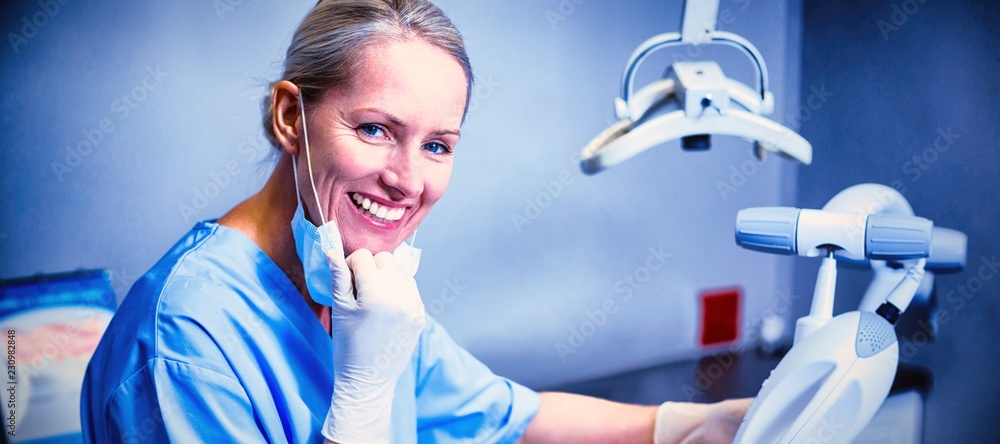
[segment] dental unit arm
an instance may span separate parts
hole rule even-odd
[[[894,325],[920,288],[928,264],[964,265],[964,242],[954,242],[953,231],[934,227],[930,220],[913,216],[908,204],[895,190],[879,185],[865,184],[845,189],[820,210],[773,207],[744,209],[737,215],[736,244],[756,251],[807,256],[823,256],[810,313],[796,323],[794,345],[764,383],[745,417],[734,442],[739,443],[830,442],[851,442],[870,421],[884,401],[895,377],[898,360],[898,347]],[[904,265],[893,286],[884,288],[874,311],[858,310],[832,317],[837,260],[860,263]],[[940,244],[932,238],[943,232],[945,254],[939,258],[933,250]]]
[[[632,54],[623,75],[621,97],[615,100],[615,113],[619,121],[600,133],[583,149],[580,168],[587,174],[594,174],[626,160],[643,151],[670,140],[680,139],[684,149],[709,149],[711,134],[737,136],[754,142],[759,157],[763,157],[764,150],[773,151],[807,164],[812,160],[812,145],[789,128],[763,117],[774,111],[774,96],[768,89],[768,77],[766,65],[758,50],[747,40],[735,34],[715,30],[719,0],[704,1],[688,0],[684,6],[681,33],[667,33],[655,36],[640,45]],[[753,88],[726,77],[718,64],[710,61],[678,62],[672,64],[665,78],[644,87],[633,94],[633,85],[638,66],[652,53],[667,47],[704,44],[733,46],[745,53],[755,65],[758,79]],[[675,105],[680,109],[664,114],[656,115],[665,105]]]
[[[914,299],[926,302],[930,297],[936,275],[954,273],[963,270],[966,264],[967,238],[965,234],[956,230],[934,226],[931,247],[932,255],[928,257],[925,268],[927,272]],[[875,212],[911,216],[915,213],[903,196],[893,188],[877,184],[860,184],[845,189],[832,198],[823,209],[850,212]],[[885,296],[900,281],[907,271],[906,265],[898,261],[874,260],[855,260],[839,257],[840,262],[856,267],[871,268],[874,275],[859,305],[859,310],[875,312]]]
[[[735,443],[850,442],[867,425],[887,397],[897,370],[899,347],[893,326],[915,297],[930,297],[934,271],[949,272],[965,267],[966,237],[960,232],[937,227],[927,219],[916,217],[906,200],[891,188],[866,183],[840,192],[821,210],[771,207],[742,210],[737,218],[736,243],[751,250],[822,258],[810,313],[797,321],[793,347],[762,385],[735,437]],[[679,138],[683,150],[709,149],[712,135],[737,136],[752,142],[759,159],[768,150],[809,165],[812,160],[812,145],[791,129],[764,117],[774,111],[774,96],[769,90],[766,64],[757,49],[748,41],[735,34],[715,30],[719,0],[685,0],[681,33],[665,33],[646,40],[633,52],[623,73],[620,98],[615,99],[615,116],[619,120],[593,138],[582,150],[581,170],[593,175],[660,144]],[[653,53],[663,48],[719,44],[737,48],[750,58],[757,72],[752,87],[726,77],[717,63],[710,61],[674,62],[662,78],[635,91],[634,81],[640,64]],[[873,268],[876,274],[861,304],[862,309],[833,316],[837,261]]]

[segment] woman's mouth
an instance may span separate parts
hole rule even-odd
[[[394,207],[381,203],[374,202],[368,198],[361,195],[360,193],[354,192],[349,195],[351,200],[363,215],[381,224],[390,224],[401,219],[407,209],[403,207]]]

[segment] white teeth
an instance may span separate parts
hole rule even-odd
[[[362,209],[364,213],[374,218],[377,218],[387,222],[392,222],[401,219],[405,212],[405,208],[397,208],[391,209],[387,206],[376,203],[358,193],[354,193],[351,197],[354,202]]]
[[[394,209],[390,210],[385,206],[379,208],[378,212],[373,214],[374,217],[380,218],[386,221],[391,222],[395,221],[400,219],[405,211],[403,208]]]

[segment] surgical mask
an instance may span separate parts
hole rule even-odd
[[[410,243],[403,242],[394,250],[392,254],[395,262],[402,267],[405,273],[410,276],[414,277],[418,269],[422,250],[413,246],[415,239],[416,230],[409,240]]]
[[[302,204],[297,172],[297,162],[293,158],[293,172],[296,190],[297,207],[291,223],[292,233],[295,241],[297,254],[303,265],[306,284],[311,297],[317,303],[332,307],[333,298],[332,284],[335,280],[339,297],[353,296],[353,288],[351,275],[345,260],[339,261],[337,273],[335,277],[326,258],[326,253],[332,249],[331,256],[340,260],[346,256],[340,232],[334,220],[327,221],[319,200],[312,169],[307,125],[301,91],[298,98],[303,126],[303,134],[309,177],[319,216],[322,223],[318,228],[305,217]],[[408,245],[405,241],[395,249],[392,254],[394,259],[410,277],[416,275],[422,251],[412,245],[415,240],[415,232]]]

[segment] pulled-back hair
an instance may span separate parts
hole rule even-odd
[[[473,80],[471,66],[461,35],[448,17],[436,6],[426,0],[320,0],[296,30],[286,54],[282,79],[292,82],[299,87],[305,103],[311,104],[320,99],[327,90],[349,86],[360,69],[366,51],[380,44],[417,38],[448,53],[461,65],[467,80],[466,111]],[[269,85],[269,92],[263,100],[263,124],[266,134],[272,145],[278,146],[272,125],[273,117],[272,96],[276,82]]]

